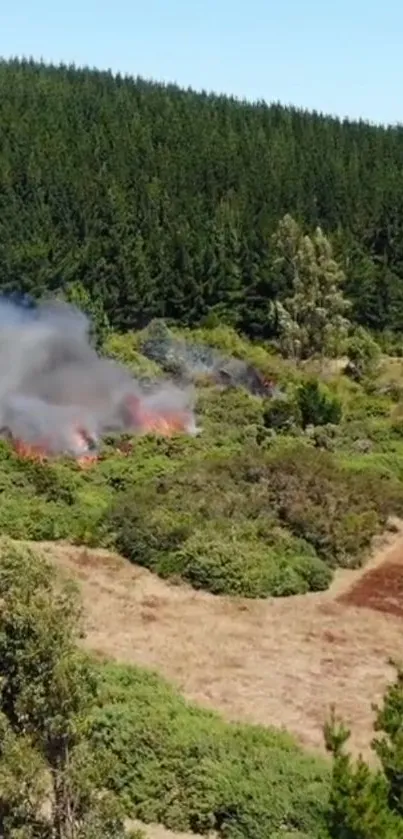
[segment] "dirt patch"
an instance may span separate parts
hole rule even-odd
[[[402,548],[401,562],[385,562],[381,567],[372,570],[365,574],[360,581],[347,592],[339,597],[339,602],[349,605],[371,609],[398,617],[403,618],[403,550]]]
[[[398,618],[403,618],[403,537],[401,523],[397,520],[395,524],[395,534],[389,533],[383,546],[379,545],[371,559],[358,575],[351,579],[346,578],[343,585],[335,592],[337,600],[340,604],[374,610]]]
[[[38,548],[80,583],[86,618],[86,645],[96,654],[155,669],[176,685],[188,699],[222,712],[228,719],[284,727],[293,733],[305,746],[323,751],[323,723],[333,702],[352,730],[351,750],[368,755],[373,719],[372,702],[380,702],[386,685],[394,675],[388,661],[402,645],[402,625],[400,616],[357,606],[353,599],[344,597],[354,584],[365,578],[365,571],[339,571],[329,592],[297,597],[256,601],[216,597],[187,587],[170,585],[143,569],[135,567],[106,551],[85,551],[67,545],[44,543]],[[382,540],[368,566],[371,571],[386,561],[396,563],[396,551],[403,556],[403,536],[401,530]]]

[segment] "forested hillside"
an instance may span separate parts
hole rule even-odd
[[[384,128],[348,122],[263,103],[253,104],[73,67],[54,68],[35,63],[11,61],[0,64],[0,290],[41,294],[65,287],[71,280],[79,280],[104,308],[115,329],[140,328],[152,318],[162,316],[192,326],[213,312],[254,336],[270,337],[267,300],[287,295],[287,272],[279,270],[272,238],[283,215],[291,214],[310,235],[319,224],[332,241],[334,253],[346,278],[345,292],[353,303],[353,319],[374,330],[403,328],[403,128]]]

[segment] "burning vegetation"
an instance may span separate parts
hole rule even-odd
[[[0,435],[9,440],[19,455],[41,461],[54,457],[65,455],[75,458],[79,466],[86,467],[97,459],[99,446],[103,436],[112,433],[155,434],[170,436],[176,433],[197,434],[193,405],[193,390],[188,387],[180,387],[169,381],[156,382],[146,390],[124,366],[98,355],[89,340],[89,324],[85,315],[70,305],[57,302],[44,303],[29,309],[4,301],[0,305]]]
[[[196,381],[200,377],[206,377],[219,387],[226,389],[236,387],[242,387],[254,396],[265,398],[280,395],[280,390],[273,380],[267,378],[251,364],[239,358],[223,355],[218,351],[205,344],[189,342],[172,334],[163,320],[156,319],[149,324],[145,340],[142,345],[142,351],[146,357],[158,363],[164,370],[189,381]]]

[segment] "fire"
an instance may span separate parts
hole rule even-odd
[[[170,437],[177,433],[186,432],[188,429],[190,416],[186,411],[171,411],[167,410],[162,413],[155,412],[144,407],[138,397],[131,396],[127,401],[127,407],[129,410],[134,426],[140,427],[143,433],[154,433],[166,437]]]
[[[73,440],[78,450],[84,448],[84,453],[78,456],[76,460],[77,463],[80,468],[85,469],[89,468],[96,463],[98,459],[98,455],[96,451],[94,451],[94,441],[88,431],[83,427],[79,426],[73,433]]]
[[[45,443],[41,445],[39,444],[33,445],[18,439],[12,441],[13,448],[19,457],[31,460],[38,463],[43,463],[49,460],[51,455]],[[85,454],[75,459],[77,464],[81,469],[85,469],[89,468],[97,462],[99,456],[92,454]]]
[[[21,457],[42,463],[48,458],[48,453],[45,444],[41,444],[39,443],[35,445],[27,443],[19,439],[14,439],[12,442],[13,447],[19,457]]]
[[[12,444],[14,449],[18,456],[24,458],[29,459],[36,462],[43,463],[51,457],[52,453],[50,442],[46,440],[39,441],[35,444],[31,444],[19,439],[12,438]],[[85,429],[80,427],[75,429],[72,435],[72,441],[78,450],[83,449],[84,453],[75,459],[80,468],[85,469],[90,467],[97,461],[98,457],[96,453],[88,450],[91,446],[92,442],[91,437]]]
[[[163,413],[145,406],[141,399],[136,396],[131,396],[127,401],[126,406],[130,415],[132,428],[145,433],[160,435],[169,438],[175,434],[188,431],[191,418],[190,414],[185,411],[166,409]],[[86,428],[79,424],[72,430],[70,439],[71,450],[75,455],[75,461],[81,469],[88,469],[98,461],[98,454],[96,450],[96,440]],[[40,440],[33,444],[18,438],[11,438],[11,442],[15,451],[19,456],[36,462],[43,463],[56,454],[52,447],[51,441],[46,439]]]
[[[142,415],[142,425],[145,433],[152,433],[159,434],[166,437],[170,437],[177,433],[185,431],[186,429],[188,418],[186,415],[177,414],[165,415],[158,415],[150,413]]]

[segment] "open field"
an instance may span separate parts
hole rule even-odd
[[[355,592],[364,591],[368,581],[379,578],[381,569],[400,566],[403,572],[403,532],[400,522],[394,532],[383,539],[366,567],[359,571],[339,571],[331,588],[325,593],[256,601],[216,597],[181,586],[174,586],[108,552],[77,549],[67,545],[42,543],[38,548],[79,581],[84,602],[88,647],[96,653],[109,656],[120,662],[133,663],[155,669],[176,684],[187,698],[220,711],[229,719],[285,727],[309,748],[323,750],[322,725],[332,702],[352,727],[351,749],[368,754],[372,716],[371,704],[381,699],[386,684],[393,674],[387,660],[398,653],[402,638],[401,603],[387,614],[380,611],[379,596],[370,595],[366,608]]]

